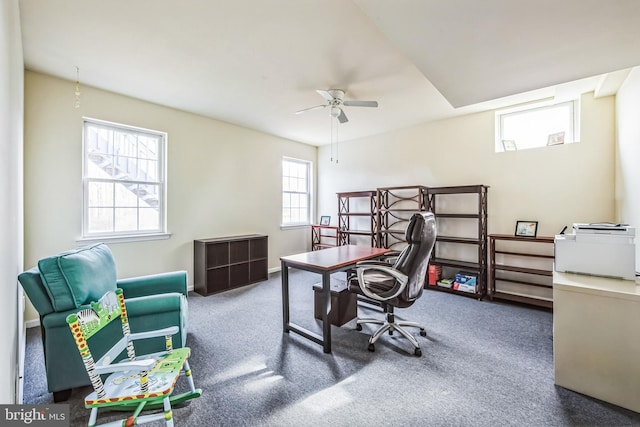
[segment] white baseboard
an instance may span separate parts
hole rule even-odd
[[[39,327],[40,325],[40,320],[38,319],[35,319],[31,320],[25,321],[25,327],[28,328]]]

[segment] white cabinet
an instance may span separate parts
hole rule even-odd
[[[554,327],[554,360],[555,384],[640,413],[640,287],[633,281],[554,272],[553,277]]]

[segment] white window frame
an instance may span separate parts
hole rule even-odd
[[[567,144],[580,141],[580,102],[578,98],[572,100],[564,101],[548,100],[550,101],[532,103],[505,109],[499,110],[495,112],[495,152],[498,153],[507,151],[503,145],[503,140],[510,140],[507,138],[503,137],[503,132],[504,120],[510,116],[518,115],[541,110],[553,108],[564,105],[569,105],[572,117],[570,121],[572,128],[565,137],[564,143]],[[546,141],[534,147],[526,147],[522,149],[542,148],[547,146]],[[520,150],[519,146],[517,149]]]
[[[307,226],[311,224],[312,213],[313,209],[312,201],[313,191],[312,193],[313,185],[313,163],[310,161],[283,156],[282,161],[283,166],[285,161],[305,165],[307,174],[306,181],[307,187],[305,192],[300,192],[286,191],[282,185],[281,214],[281,227],[286,228],[292,227]],[[285,195],[294,193],[297,194],[305,194],[307,198],[307,216],[303,221],[297,222],[285,222],[284,217],[285,203]],[[281,169],[281,182],[285,179],[284,168]]]
[[[167,230],[167,143],[168,137],[167,133],[128,125],[91,118],[83,117],[82,138],[82,184],[83,188],[82,221],[82,236],[77,240],[82,242],[93,241],[102,241],[121,242],[147,240],[168,239],[170,235]],[[159,138],[158,169],[158,179],[154,181],[137,180],[112,178],[98,178],[88,176],[87,142],[85,138],[88,126],[96,126],[110,128],[119,131],[148,135]],[[159,221],[157,229],[147,230],[136,230],[101,232],[89,232],[89,183],[95,181],[118,183],[150,184],[159,186],[158,197],[158,205]]]

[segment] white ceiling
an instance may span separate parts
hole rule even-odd
[[[640,0],[627,0],[224,0],[20,0],[25,68],[74,81],[79,66],[80,83],[210,117],[309,144],[328,144],[331,130],[327,108],[294,115],[295,111],[325,103],[315,89],[344,88],[348,100],[378,100],[379,109],[344,107],[350,121],[339,126],[340,141],[378,134],[428,121],[555,96],[562,98],[593,90],[602,95],[615,93],[626,72],[606,74],[640,65]]]

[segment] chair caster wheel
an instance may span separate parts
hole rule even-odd
[[[422,352],[420,348],[416,348],[414,351],[414,355],[420,357],[422,354]]]
[[[358,331],[362,331],[362,329],[363,329],[361,324],[357,323],[359,324],[357,324],[355,329]]]
[[[373,345],[372,343],[368,345],[368,351],[373,352],[375,351],[375,348],[374,343]]]
[[[427,334],[425,330],[420,330],[420,336],[426,337]]]
[[[393,335],[393,330],[390,329],[388,332],[389,335]]]

